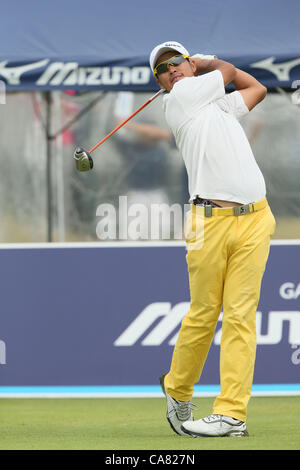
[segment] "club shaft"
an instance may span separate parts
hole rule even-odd
[[[164,92],[164,90],[160,90],[154,95],[140,107],[132,114],[125,120],[120,124],[106,136],[99,142],[90,150],[89,149],[89,153],[91,153],[96,149],[110,137],[116,132],[130,120],[143,109],[149,104],[158,96],[162,93]]]

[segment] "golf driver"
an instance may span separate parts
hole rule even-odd
[[[80,147],[76,148],[73,158],[75,159],[76,163],[76,169],[81,172],[90,171],[93,167],[93,160],[90,154],[100,146],[104,142],[123,126],[131,119],[149,104],[158,96],[165,92],[165,90],[161,89],[132,114],[105,137],[92,148],[88,151]]]

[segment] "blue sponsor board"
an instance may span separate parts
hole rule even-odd
[[[189,290],[184,243],[99,244],[75,244],[20,246],[2,246],[0,250],[1,268],[0,373],[0,393],[26,387],[40,387],[47,394],[51,388],[57,393],[90,388],[89,393],[114,387],[115,391],[150,386],[155,393],[159,375],[168,370],[180,323],[189,306]],[[299,391],[300,371],[300,242],[288,243],[272,242],[269,259],[263,281],[257,316],[257,355],[254,379],[255,388],[263,384],[270,388],[274,384],[283,384],[280,389]],[[219,361],[221,326],[221,318],[198,386],[219,385]]]

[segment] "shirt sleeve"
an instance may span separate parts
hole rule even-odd
[[[222,73],[218,70],[195,77],[187,77],[175,83],[171,93],[181,104],[185,110],[186,113],[193,115],[203,107],[212,102],[223,97],[225,93],[224,83]]]
[[[224,111],[235,116],[239,120],[250,112],[244,101],[243,97],[239,91],[234,91],[217,100],[216,102],[219,107]]]

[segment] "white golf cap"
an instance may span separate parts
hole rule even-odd
[[[149,61],[152,72],[153,71],[155,67],[156,62],[159,56],[166,52],[174,50],[180,54],[190,56],[189,52],[185,49],[183,45],[175,41],[168,41],[163,43],[156,46],[152,51],[150,55]]]

